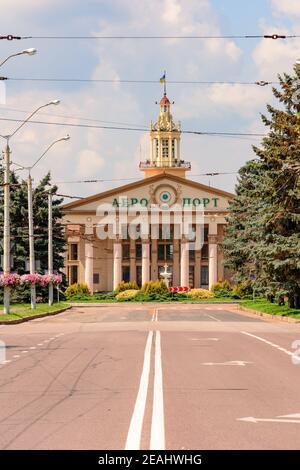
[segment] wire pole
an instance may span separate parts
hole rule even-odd
[[[52,204],[52,194],[49,190],[48,197],[48,274],[49,276],[53,274],[53,225]],[[49,281],[49,306],[53,305],[53,283]]]
[[[4,162],[5,166],[4,171],[4,222],[3,245],[3,268],[4,274],[10,274],[10,157],[9,138],[7,137],[6,145],[4,151]],[[4,314],[10,314],[10,287],[5,285],[4,290]]]
[[[34,243],[33,220],[33,212],[32,189],[32,180],[30,172],[29,173],[27,182],[28,188],[28,210],[29,232],[29,260],[30,274],[35,274],[35,260]],[[31,308],[34,309],[36,308],[36,287],[33,282],[31,285]]]

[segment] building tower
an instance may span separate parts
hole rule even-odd
[[[150,158],[143,162],[140,162],[140,168],[146,178],[157,174],[164,173],[174,174],[178,176],[185,177],[186,171],[190,170],[191,166],[190,162],[185,162],[181,159],[180,148],[180,142],[181,134],[180,123],[175,123],[170,110],[171,104],[166,93],[166,85],[164,85],[164,94],[159,104],[160,108],[157,122],[153,123],[151,120],[150,133]]]

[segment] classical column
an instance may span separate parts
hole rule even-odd
[[[158,272],[157,253],[157,248],[158,244],[157,243],[157,239],[152,238],[151,243],[151,274],[150,276],[151,280],[157,280],[158,278]]]
[[[212,235],[208,235],[209,251],[209,290],[213,284],[217,282],[218,278],[218,258],[217,260],[218,253],[217,236],[218,235],[214,234]]]
[[[135,282],[136,280],[136,257],[135,240],[130,238],[130,282]]]
[[[122,245],[119,239],[115,239],[117,240],[114,240],[113,249],[113,288],[115,289],[122,280]]]
[[[183,237],[181,241],[181,249],[180,270],[181,274],[180,281],[180,285],[183,286],[189,286],[189,242]]]
[[[176,157],[178,161],[179,164],[180,158],[180,141],[178,137],[176,140],[177,148]]]
[[[88,239],[85,243],[85,282],[87,285],[91,293],[93,294],[93,264],[94,252],[93,241]]]
[[[201,250],[196,250],[195,253],[195,288],[200,288],[201,286]]]
[[[179,244],[179,239],[174,237],[173,244],[173,286],[179,286],[180,284],[180,263]]]
[[[172,160],[173,162],[172,155],[172,137],[169,137],[168,142],[168,158],[169,166],[172,166]]]
[[[142,285],[150,280],[150,244],[149,240],[143,240],[142,243]]]

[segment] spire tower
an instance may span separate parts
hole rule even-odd
[[[153,176],[160,173],[170,173],[175,174],[178,176],[185,177],[185,172],[191,169],[190,163],[186,162],[181,159],[180,146],[181,131],[180,122],[176,123],[174,121],[171,112],[171,103],[167,96],[165,72],[163,77],[164,89],[164,93],[159,104],[160,109],[157,121],[153,124],[151,120],[150,131],[150,157],[145,161],[140,163],[140,168],[144,173],[145,177]]]

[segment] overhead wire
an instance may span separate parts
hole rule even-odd
[[[36,120],[32,120],[27,123],[30,124],[36,124],[51,125],[71,127],[85,128],[98,129],[117,130],[134,131],[143,132],[147,132],[150,130],[147,128],[128,127],[112,126],[91,125],[85,124],[66,123],[58,122],[49,122]],[[229,137],[242,136],[249,137],[263,137],[267,135],[261,133],[239,132],[230,132],[208,131],[202,131],[182,130],[181,133],[184,134],[205,135],[210,136],[222,136]],[[0,121],[15,122],[24,122],[20,119],[4,118],[0,117]]]
[[[82,35],[80,36],[76,35],[72,36],[62,35],[29,35],[25,36],[8,34],[9,35],[0,35],[0,40],[18,40],[37,39],[41,40],[45,39],[50,40],[97,40],[113,40],[111,39],[120,40],[126,39],[137,40],[171,39],[273,39],[271,40],[284,39],[299,38],[300,35],[296,34],[278,34],[254,34],[232,35],[97,35],[89,36]]]

